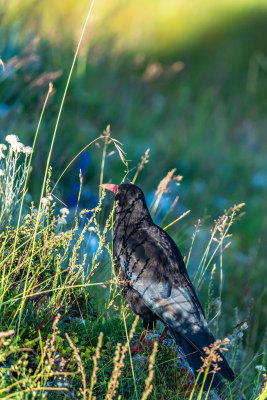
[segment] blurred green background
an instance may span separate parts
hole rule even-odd
[[[256,311],[252,338],[254,343],[263,333],[267,315],[265,249],[263,237],[266,232],[266,204],[267,172],[266,168],[267,82],[267,0],[194,0],[146,0],[123,0],[96,1],[72,77],[52,155],[53,175],[54,182],[69,161],[86,145],[111,124],[111,135],[123,143],[131,168],[135,167],[146,150],[150,148],[150,162],[141,173],[137,181],[150,199],[159,181],[174,167],[184,178],[180,187],[173,190],[180,196],[176,214],[191,208],[191,214],[170,230],[185,254],[188,250],[193,227],[198,218],[212,220],[233,204],[246,202],[245,214],[234,226],[234,240],[225,257],[226,283],[224,288],[225,312],[231,314],[236,306],[245,319],[253,297]],[[56,118],[73,56],[90,3],[83,0],[47,1],[19,0],[0,0],[0,57],[5,65],[0,74],[0,139],[11,133],[16,133],[24,144],[31,145],[49,83],[53,80],[54,90],[43,119],[31,176],[30,193],[37,200]],[[81,204],[88,208],[97,201],[102,149],[95,147],[88,149],[70,168],[57,187],[57,196],[71,208],[75,206],[79,187],[79,168],[85,177]],[[112,154],[108,157],[104,177],[106,181],[120,182],[124,175],[124,169],[117,154]],[[128,176],[134,177],[135,169]]]

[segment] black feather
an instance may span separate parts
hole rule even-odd
[[[171,329],[170,330],[172,334],[172,335],[180,345],[182,348],[188,362],[194,371],[198,371],[201,367],[203,363],[199,356],[198,352],[193,345],[192,345],[181,335],[180,335],[175,331]],[[205,381],[204,385],[204,389],[207,390],[210,386],[210,385],[212,381],[212,386],[218,388],[216,389],[221,389],[222,387],[222,381],[220,376],[217,372],[213,378],[213,374],[208,374]],[[202,381],[203,374],[201,374],[198,381],[201,385]]]
[[[134,185],[128,184],[123,184],[118,186],[115,198],[117,202],[113,247],[116,273],[123,282],[123,295],[133,311],[143,319],[144,325],[150,329],[156,325],[156,321],[160,320],[165,324],[182,347],[189,363],[192,367],[196,376],[202,364],[201,357],[206,356],[202,348],[212,344],[215,340],[208,328],[204,312],[197,294],[190,280],[180,251],[170,236],[153,222],[146,204],[145,198],[141,189]],[[215,374],[212,387],[221,386],[221,375],[229,380],[234,380],[234,373],[221,353],[222,360],[219,364],[220,372]],[[210,376],[205,384],[209,386]]]

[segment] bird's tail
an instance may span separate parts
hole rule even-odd
[[[169,328],[173,336],[178,343],[182,348],[189,364],[192,368],[194,372],[195,376],[198,376],[199,370],[203,364],[203,362],[200,357],[204,355],[190,342],[186,338],[175,331],[173,329]],[[228,380],[233,381],[234,379],[234,374],[223,355],[219,351],[218,353],[223,360],[218,362],[220,368],[219,373],[213,374],[208,374],[205,381],[204,385],[204,389],[207,391],[211,384],[211,388],[215,388],[219,389],[223,386],[220,374],[221,375]],[[203,374],[201,374],[198,381],[201,384],[203,379]]]

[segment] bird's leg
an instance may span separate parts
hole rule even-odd
[[[132,347],[131,352],[131,353],[138,352],[139,350],[139,346],[140,344],[144,339],[148,332],[147,328],[142,334],[141,336],[135,345]]]
[[[134,346],[132,347],[131,352],[131,353],[138,352],[143,352],[146,351],[142,348],[139,348],[140,343],[143,342],[144,339],[149,331],[147,328],[142,334],[140,338]],[[150,346],[153,346],[153,344],[149,341],[145,341],[145,345],[146,344]]]
[[[168,327],[166,325],[164,329],[164,330],[161,335],[158,342],[160,344],[162,343],[166,336],[168,331]]]

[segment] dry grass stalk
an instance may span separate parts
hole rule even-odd
[[[123,151],[121,147],[122,145],[118,140],[111,138],[112,141],[116,149],[117,150],[121,160],[123,163],[127,168],[128,170],[128,163],[125,157],[126,153]]]
[[[154,203],[152,211],[152,213],[156,211],[160,202],[162,195],[169,192],[169,187],[168,187],[171,182],[176,181],[177,185],[180,185],[180,181],[184,178],[180,175],[175,175],[176,169],[175,167],[174,169],[170,170],[167,174],[160,182],[157,188],[154,199]]]
[[[92,357],[93,363],[93,370],[91,378],[90,386],[89,391],[89,395],[88,400],[90,400],[94,398],[93,395],[93,389],[95,384],[97,380],[97,376],[96,376],[98,368],[97,364],[100,357],[100,350],[102,346],[103,336],[103,332],[102,332],[99,334],[97,346],[95,351],[95,355]]]
[[[245,203],[241,203],[237,205],[235,205],[228,210],[229,211],[225,210],[225,213],[216,220],[213,222],[215,222],[215,226],[212,232],[213,238],[212,240],[222,245],[224,240],[231,237],[232,236],[231,234],[227,234],[227,232],[229,228],[232,224],[236,215],[237,211],[238,213],[242,207],[244,207]],[[231,242],[230,241],[224,246],[223,250],[230,246]],[[217,231],[218,233],[218,238],[214,236]],[[228,213],[232,213],[229,216]]]
[[[74,356],[76,360],[78,367],[78,369],[81,374],[82,378],[82,382],[83,388],[80,388],[80,391],[82,395],[84,400],[86,400],[86,378],[84,368],[82,364],[82,362],[78,349],[77,349],[67,333],[65,335],[74,353]]]
[[[231,212],[235,213],[240,211],[240,209],[244,207],[246,203],[240,203],[236,205],[235,205],[232,207],[230,209]]]
[[[118,140],[111,137],[111,130],[110,125],[107,125],[106,129],[103,132],[103,136],[100,136],[100,138],[104,138],[105,141],[105,145],[103,154],[103,158],[105,158],[107,146],[112,143],[113,143],[118,152],[119,155],[123,164],[127,166],[128,168],[128,164],[125,158],[125,153],[122,149],[122,143],[118,141]]]
[[[145,153],[144,156],[141,156],[141,161],[138,165],[138,171],[140,171],[145,167],[143,166],[149,162],[149,156],[150,148],[148,148]]]
[[[67,360],[62,357],[58,354],[57,354],[54,359],[55,365],[56,370],[55,375],[58,374],[58,381],[59,381],[61,385],[69,385],[69,383],[67,380],[66,376],[66,372],[65,367],[67,363]]]
[[[167,193],[169,192],[169,188],[168,187],[169,183],[176,180],[178,183],[182,180],[182,176],[178,175],[174,175],[176,171],[176,168],[170,170],[167,174],[160,182],[157,188],[155,195],[157,197],[163,194],[163,193]]]
[[[53,330],[51,339],[47,338],[44,346],[41,358],[37,367],[36,368],[34,375],[38,376],[45,371],[48,376],[52,376],[52,368],[54,364],[58,366],[63,369],[64,369],[65,364],[65,360],[60,360],[60,366],[58,362],[58,357],[55,352],[56,352],[56,348],[55,344],[56,342],[56,338],[59,333],[58,327],[57,326],[60,319],[60,314],[57,314],[54,320],[53,325]]]
[[[224,214],[214,221],[214,227],[210,230],[211,236],[201,260],[196,274],[198,276],[197,285],[199,290],[200,285],[208,268],[215,256],[218,251],[220,252],[221,264],[222,267],[222,253],[226,248],[230,246],[231,242],[229,241],[225,244],[225,240],[230,238],[231,234],[228,233],[230,228],[233,224],[236,218],[236,215],[245,204],[246,203],[240,203],[224,211]],[[216,242],[215,248],[209,257],[212,242]]]
[[[149,162],[149,156],[150,148],[148,148],[145,153],[144,156],[141,156],[141,160],[138,164],[136,172],[132,181],[132,184],[134,184],[140,171],[145,167],[143,166]]]
[[[103,131],[103,135],[109,137],[110,137],[111,132],[110,125],[107,125],[106,129]]]
[[[192,211],[190,210],[189,210],[185,212],[179,217],[163,228],[165,230],[177,222],[183,218]]]
[[[47,354],[48,361],[50,366],[54,364],[54,360],[52,355],[56,350],[55,346],[57,333],[58,334],[59,334],[59,330],[57,326],[61,316],[60,315],[58,313],[54,320],[53,325],[53,330],[51,339],[48,338],[46,341],[44,348],[44,352],[43,356],[44,358]]]
[[[150,357],[148,370],[149,372],[147,378],[145,382],[145,389],[142,395],[142,396],[141,400],[146,400],[152,391],[153,387],[152,382],[154,374],[154,368],[156,355],[158,347],[158,342],[154,342],[154,345],[152,353]]]
[[[121,343],[118,343],[116,349],[115,354],[113,360],[114,366],[111,377],[108,384],[108,389],[105,398],[105,400],[109,400],[113,398],[115,394],[117,386],[118,386],[120,373],[119,368],[121,352]]]
[[[120,343],[118,343],[113,361],[114,362],[114,366],[110,380],[108,386],[108,390],[105,397],[105,400],[109,400],[113,399],[116,393],[117,388],[119,384],[119,377],[120,379],[122,369],[124,365],[125,357],[126,352],[129,346],[129,342],[132,340],[136,327],[138,321],[138,317],[136,317],[129,334],[128,341],[127,340],[123,347],[122,348]]]
[[[203,349],[206,355],[206,357],[200,357],[203,362],[203,363],[202,367],[198,370],[198,372],[205,373],[209,373],[216,374],[220,369],[218,363],[223,360],[217,351],[220,350],[226,351],[228,350],[225,346],[229,344],[230,340],[226,338],[222,340],[217,340],[212,344],[208,347],[203,347]],[[209,368],[213,368],[212,370]]]

